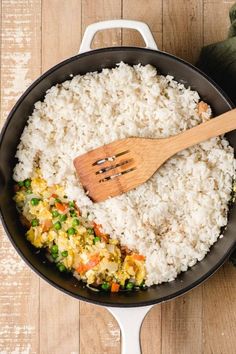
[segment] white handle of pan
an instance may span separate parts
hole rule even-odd
[[[103,21],[91,24],[86,29],[83,36],[79,52],[80,53],[86,52],[91,50],[91,44],[95,35],[98,31],[115,28],[122,28],[135,29],[140,33],[143,38],[147,48],[155,50],[158,50],[157,46],[149,27],[146,23],[138,21],[128,20],[118,19],[120,20],[115,20]]]
[[[121,354],[141,354],[140,335],[140,330],[144,319],[153,306],[152,304],[151,306],[126,308],[111,307],[107,307],[107,309],[114,317],[117,321],[120,327],[122,336],[121,341]]]

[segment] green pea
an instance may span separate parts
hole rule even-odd
[[[68,251],[66,250],[64,251],[62,251],[61,254],[63,257],[67,257],[68,255]]]
[[[58,253],[58,246],[57,245],[53,245],[51,248],[51,253],[56,254]]]
[[[52,210],[52,213],[51,211],[53,218],[54,218],[59,216],[59,212],[56,210]]]
[[[135,285],[131,282],[128,282],[126,286],[127,291],[128,290],[132,290],[134,286]]]
[[[80,221],[78,219],[74,219],[72,223],[72,227],[73,225],[74,227],[80,225]]]
[[[58,220],[54,225],[54,227],[56,230],[60,230],[61,228],[61,224]]]
[[[32,194],[32,190],[28,189],[26,191],[27,194]]]
[[[41,199],[36,198],[32,198],[31,201],[31,205],[36,206],[39,204],[40,200]]]
[[[60,272],[65,272],[66,270],[66,268],[64,264],[60,263],[58,263],[57,266]]]
[[[75,206],[75,205],[74,201],[71,201],[68,203],[70,208],[74,208]]]
[[[94,234],[94,230],[92,228],[88,228],[87,230],[88,234],[93,235]]]
[[[77,215],[74,209],[70,209],[70,216],[72,217],[76,217]]]
[[[104,282],[101,286],[102,289],[106,291],[109,290],[110,286],[109,283],[105,282]]]
[[[57,203],[61,203],[61,200],[59,198],[55,198],[55,202]]]
[[[18,184],[19,187],[23,187],[24,186],[24,182],[23,181],[19,181]]]
[[[32,227],[35,227],[39,225],[39,220],[35,218],[35,220],[34,218],[31,222]]]
[[[52,253],[51,256],[55,261],[58,257],[58,253]]]
[[[59,216],[59,220],[63,222],[64,221],[67,219],[67,215],[65,214],[63,214]]]
[[[101,241],[99,237],[96,236],[97,237],[94,237],[93,241],[95,245],[96,242],[100,242]]]
[[[29,188],[31,185],[31,180],[30,179],[26,179],[24,182],[24,186],[27,188]]]
[[[72,227],[67,230],[68,235],[74,235],[76,232],[76,230]]]

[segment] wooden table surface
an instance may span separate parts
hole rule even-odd
[[[1,123],[2,125],[11,107],[29,84],[43,72],[60,61],[77,53],[83,33],[87,25],[99,20],[124,18],[144,21],[150,26],[159,48],[174,54],[194,63],[202,46],[225,38],[229,24],[228,10],[235,1],[211,0],[1,0],[1,7]],[[106,310],[71,298],[54,289],[32,272],[20,259],[1,228],[0,241],[0,354],[118,354],[120,350],[120,333],[117,323]],[[154,307],[148,315],[143,325],[141,336],[143,354],[236,354],[236,268],[228,263],[205,283],[189,293],[175,300]],[[94,42],[95,47],[123,44],[138,45],[144,44],[138,35],[132,31],[111,30],[97,35]]]

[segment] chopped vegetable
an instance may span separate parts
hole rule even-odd
[[[52,215],[54,218],[59,216],[59,212],[56,210],[52,210]]]
[[[59,216],[59,220],[62,222],[66,220],[67,219],[67,215],[65,214],[63,214]]]
[[[66,268],[64,264],[60,263],[58,263],[57,266],[60,272],[65,272],[66,270]]]
[[[106,291],[109,290],[110,286],[109,283],[105,282],[104,282],[101,286],[102,289]]]
[[[67,257],[68,255],[68,251],[64,250],[66,251],[62,251],[61,254],[63,257]]]
[[[39,220],[35,218],[35,220],[34,218],[31,222],[32,227],[35,227],[39,225]]]
[[[53,254],[58,253],[58,246],[57,245],[53,245],[51,248],[51,253],[55,253]]]
[[[24,182],[24,186],[27,188],[29,188],[31,186],[31,182],[30,179],[26,179]]]
[[[96,242],[100,242],[102,240],[100,238],[96,236],[96,238],[95,236],[93,241],[95,245]]]
[[[117,283],[113,282],[111,286],[111,292],[118,292],[120,287],[121,286]]]
[[[74,208],[75,206],[75,205],[74,201],[70,201],[68,204],[70,208]]]
[[[134,286],[134,283],[130,282],[128,282],[126,286],[127,291],[128,290],[132,290]]]
[[[68,235],[74,235],[76,232],[75,228],[72,227],[67,230]]]
[[[60,230],[61,228],[61,224],[58,220],[54,225],[55,230]]]
[[[132,255],[134,259],[140,261],[144,261],[145,260],[145,256],[138,254],[134,254]]]
[[[80,221],[77,219],[73,219],[72,226],[74,227],[80,225]]]
[[[40,200],[41,199],[36,198],[32,198],[31,201],[31,205],[33,206],[37,206],[39,204]]]
[[[19,181],[18,184],[19,187],[23,187],[24,186],[24,182],[23,181]]]
[[[66,205],[63,204],[59,202],[57,202],[56,201],[55,206],[59,211],[63,213],[63,211],[64,213],[67,208]]]

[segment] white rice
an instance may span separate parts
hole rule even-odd
[[[94,205],[85,194],[76,176],[73,163],[75,157],[89,150],[118,139],[133,136],[160,138],[175,135],[202,122],[202,118],[209,119],[210,110],[200,118],[197,108],[199,97],[198,93],[174,81],[173,77],[157,75],[156,69],[150,65],[131,67],[121,62],[114,70],[105,69],[100,73],[95,72],[80,76],[75,76],[71,81],[67,81],[48,90],[43,102],[37,102],[33,113],[22,135],[16,156],[19,160],[14,172],[14,177],[16,181],[31,177],[36,158],[40,157],[40,166],[43,177],[51,184],[58,183],[64,185],[68,196],[76,200],[84,213],[88,212],[101,224],[106,232],[120,239],[121,243],[146,255],[147,280],[145,284],[150,285],[173,280],[178,274],[204,258],[210,247],[220,235],[220,230],[227,222],[227,211],[235,172],[233,150],[225,139],[215,138],[186,150],[171,158],[148,182],[124,195]]]

